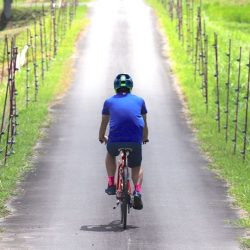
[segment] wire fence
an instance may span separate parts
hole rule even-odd
[[[201,94],[204,99],[205,107],[205,111],[208,115],[212,113],[215,121],[218,133],[225,133],[225,147],[230,144],[232,148],[232,154],[241,154],[244,161],[250,157],[250,142],[249,119],[249,93],[250,71],[250,52],[248,46],[243,47],[234,44],[232,39],[225,40],[222,34],[208,29],[205,16],[202,10],[202,0],[158,0],[166,10],[176,30],[178,39],[185,49],[194,67],[194,81],[200,83]],[[235,44],[239,42],[235,40]]]
[[[71,27],[73,21],[76,14],[78,2],[74,0],[56,2],[52,0],[50,6],[41,5],[39,15],[33,17],[33,24],[29,26],[26,30],[14,35],[6,35],[0,41],[0,53],[2,51],[2,55],[0,61],[1,66],[0,71],[1,82],[0,91],[4,93],[0,97],[0,113],[1,117],[0,128],[0,159],[1,165],[5,164],[10,156],[15,153],[15,144],[18,139],[18,126],[19,108],[29,109],[30,102],[35,103],[39,101],[39,89],[44,83],[44,77],[50,69],[51,61],[55,59],[61,44],[64,39],[67,32]]]

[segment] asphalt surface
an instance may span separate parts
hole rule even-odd
[[[242,230],[231,225],[237,218],[237,209],[232,209],[227,193],[226,184],[218,179],[207,167],[208,163],[199,151],[194,135],[188,127],[181,103],[174,89],[169,68],[163,53],[164,41],[156,28],[157,23],[152,10],[140,0],[98,0],[90,4],[90,13],[91,23],[85,35],[81,37],[78,46],[75,78],[71,89],[61,102],[53,106],[51,110],[53,121],[47,132],[47,136],[40,142],[34,162],[35,168],[27,177],[21,185],[22,193],[11,202],[13,214],[2,221],[0,225],[3,230],[0,235],[0,249],[98,249],[116,250],[120,249],[171,250],[198,250],[209,249],[234,250],[239,248],[237,239],[243,234]],[[144,97],[149,111],[148,116],[150,143],[143,147],[143,164],[145,172],[143,191],[144,210],[140,211],[132,210],[128,218],[128,229],[124,232],[119,224],[119,210],[113,210],[116,198],[105,195],[106,175],[104,164],[105,147],[97,141],[103,100],[113,94],[113,79],[119,72],[127,72],[132,75],[135,85],[133,92]]]

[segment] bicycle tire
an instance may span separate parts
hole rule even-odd
[[[123,197],[122,199],[123,195],[123,191],[122,189],[120,195],[119,193],[120,199],[119,197],[120,201],[120,214],[121,218],[120,223],[123,224],[123,205],[122,207],[123,201]],[[118,178],[119,182],[119,187],[122,187],[123,185],[123,177],[122,179],[123,174],[123,170],[122,170],[119,169],[119,174],[118,172],[119,176]],[[120,171],[122,171],[122,173],[120,173]]]
[[[123,197],[121,206],[122,214],[122,219],[123,229],[126,229],[127,225],[127,221],[128,205],[128,168],[126,167],[124,168],[123,183],[123,191],[122,189]]]

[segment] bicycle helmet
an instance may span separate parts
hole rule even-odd
[[[116,92],[120,89],[129,89],[127,90],[131,91],[133,87],[133,81],[131,77],[127,74],[121,74],[117,75],[117,76],[114,81],[114,88]]]

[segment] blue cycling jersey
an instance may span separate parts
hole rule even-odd
[[[110,115],[110,121],[109,138],[108,143],[117,142],[135,142],[141,144],[143,139],[143,135],[144,121],[142,115],[147,113],[146,106],[144,100],[140,97],[133,95],[129,93],[118,93],[104,102],[102,113],[104,115]]]

